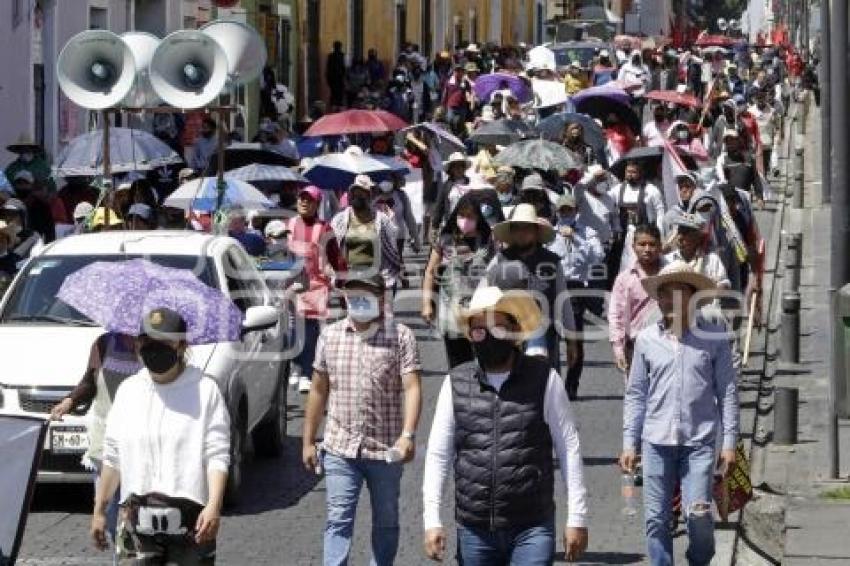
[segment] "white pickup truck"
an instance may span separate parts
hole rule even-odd
[[[289,366],[285,352],[287,345],[286,316],[252,261],[239,244],[231,238],[184,232],[157,231],[153,232],[113,232],[67,237],[46,247],[38,256],[31,258],[11,284],[0,305],[0,412],[46,417],[53,406],[73,389],[85,372],[91,346],[104,330],[55,297],[65,277],[92,262],[144,258],[163,266],[190,269],[207,284],[229,294],[244,315],[241,341],[191,347],[190,361],[217,381],[230,409],[232,424],[232,465],[227,497],[234,500],[242,480],[248,437],[251,433],[257,456],[279,456],[286,433],[286,395]],[[60,422],[51,422],[37,479],[43,482],[91,482],[92,476],[79,463],[88,443],[85,413],[88,407],[79,407]]]

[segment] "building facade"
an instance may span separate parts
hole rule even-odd
[[[74,35],[88,29],[107,29],[119,34],[129,31],[143,31],[162,37],[178,29],[199,27],[212,19],[214,14],[214,0],[5,0],[0,8],[0,94],[0,108],[4,109],[0,134],[0,167],[15,158],[4,149],[23,134],[42,144],[50,157],[54,157],[69,140],[89,129],[90,113],[72,103],[62,94],[57,81],[56,62],[65,43]]]
[[[299,108],[302,112],[314,100],[327,100],[329,95],[325,77],[325,63],[335,41],[342,41],[347,63],[357,56],[365,56],[373,47],[387,68],[391,68],[405,42],[418,44],[422,53],[430,57],[436,53],[469,42],[479,43],[491,42],[502,45],[535,44],[543,41],[546,10],[546,0],[298,0],[299,30]]]

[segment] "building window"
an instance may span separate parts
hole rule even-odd
[[[421,0],[421,48],[420,52],[426,57],[430,58],[432,54],[433,45],[432,12],[432,5],[431,0]]]
[[[89,12],[89,29],[96,30],[109,30],[108,13],[108,9],[102,8],[90,7]]]
[[[12,0],[12,27],[14,28],[18,27],[22,23],[24,15],[24,5],[23,7],[24,0]]]
[[[407,11],[406,4],[402,2],[396,5],[396,25],[397,35],[396,40],[397,46],[396,53],[401,53],[407,40],[406,37]]]
[[[351,60],[362,59],[364,55],[364,4],[363,0],[350,0],[349,8],[350,12],[350,44],[351,50],[350,54]]]

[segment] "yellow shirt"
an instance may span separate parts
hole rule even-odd
[[[568,73],[564,80],[565,88],[567,95],[573,95],[582,90],[587,88],[587,82],[585,78],[581,76],[575,77],[569,74]]]

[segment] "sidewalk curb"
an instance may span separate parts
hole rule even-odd
[[[772,383],[777,370],[778,351],[777,336],[781,314],[781,287],[783,279],[779,274],[781,263],[782,231],[789,221],[790,201],[787,190],[791,182],[791,155],[794,136],[793,122],[789,120],[788,130],[786,137],[785,173],[781,189],[774,190],[779,198],[773,221],[771,241],[767,241],[767,253],[765,263],[765,280],[762,288],[770,290],[765,302],[766,318],[763,338],[764,354],[762,369],[758,380],[757,397],[752,429],[748,431],[751,435],[748,452],[750,467],[750,477],[754,492],[754,499],[739,512],[729,566],[737,565],[743,552],[757,556],[766,563],[775,563],[770,556],[766,556],[759,548],[773,546],[768,532],[779,526],[780,532],[784,526],[784,505],[778,526],[770,524],[776,522],[775,505],[771,513],[762,513],[753,507],[762,501],[769,506],[775,502],[770,500],[773,496],[764,480],[765,456],[769,446],[767,432],[772,426],[765,426],[764,420],[772,409],[773,401]],[[767,528],[760,528],[763,515],[768,524]]]

